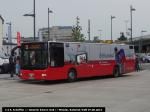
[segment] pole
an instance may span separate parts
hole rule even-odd
[[[33,9],[34,15],[33,13],[34,23],[34,40],[35,42],[36,32],[36,27],[35,24],[36,26],[35,21],[35,16],[36,18],[35,9],[35,0],[33,0]]]
[[[5,24],[8,24],[8,42],[11,43],[12,43],[12,35],[11,26],[11,22]]]
[[[35,11],[35,0],[33,0],[33,14],[25,14],[22,16],[28,16],[33,17],[33,36],[35,42],[36,39],[36,24],[35,20],[36,16]]]
[[[133,5],[130,6],[130,10],[131,22],[131,30],[130,28],[131,32],[131,44],[133,41],[133,35],[132,37],[133,33],[132,30],[133,32],[132,24],[133,20],[132,22],[133,17],[132,16],[132,12],[136,10],[136,9],[131,6]]]
[[[48,40],[50,40],[50,32],[49,29],[50,31],[49,26],[49,7],[48,9]]]
[[[90,42],[90,18],[88,21],[88,36]]]
[[[113,19],[111,15],[111,42],[112,40],[112,19]]]
[[[10,21],[10,43],[12,43],[12,25]]]
[[[130,28],[131,32],[131,44],[132,42],[132,6],[130,6],[130,11],[131,23],[131,30]]]
[[[113,36],[112,32],[113,34],[112,27],[112,20],[117,17],[111,15],[111,41],[113,41],[112,34]]]
[[[48,8],[48,40],[50,40],[50,31],[49,18],[49,13],[53,13],[53,11]]]

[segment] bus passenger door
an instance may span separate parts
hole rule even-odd
[[[49,59],[50,73],[51,77],[55,79],[63,79],[64,77],[65,72],[64,71],[63,66],[64,68],[64,45],[63,43],[59,43],[53,42],[49,44]]]

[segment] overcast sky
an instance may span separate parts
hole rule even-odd
[[[48,6],[53,12],[53,14],[50,14],[50,26],[71,26],[75,25],[75,19],[78,15],[80,19],[80,26],[81,24],[83,30],[83,34],[87,37],[87,29],[88,19],[92,20],[91,21],[91,37],[99,35],[99,34],[98,30],[102,30],[102,39],[110,39],[110,16],[112,15],[117,17],[113,20],[113,38],[115,39],[119,37],[120,36],[120,32],[126,32],[126,27],[125,21],[128,21],[127,26],[130,27],[130,5],[131,5],[137,10],[133,12],[133,36],[140,36],[141,34],[141,30],[146,30],[147,32],[143,34],[149,34],[150,30],[150,13],[149,15],[150,7],[150,0],[36,0],[36,30],[37,32],[39,28],[47,27],[47,12]],[[4,18],[5,22],[6,23],[11,21],[12,23],[12,30],[13,36],[15,36],[17,31],[21,32],[22,36],[33,36],[33,19],[30,17],[25,17],[21,15],[34,12],[33,11],[33,0],[0,0],[0,13],[3,18]],[[7,26],[5,23],[4,28],[4,33],[6,36],[7,30]]]

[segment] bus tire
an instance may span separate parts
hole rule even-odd
[[[77,74],[75,70],[74,69],[70,69],[68,73],[68,80],[69,82],[73,82],[76,81],[77,77]]]
[[[114,67],[113,74],[114,79],[115,78],[119,77],[119,68],[118,67]]]

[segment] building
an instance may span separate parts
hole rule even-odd
[[[137,37],[133,39],[133,44],[135,45],[135,49],[137,52],[144,53],[150,53],[150,35],[147,35],[143,36]]]
[[[0,57],[9,57],[11,54],[11,50],[15,47],[18,45],[14,43],[9,43],[5,40],[4,39],[3,34],[3,30],[4,20],[0,14]]]
[[[0,14],[0,46],[2,46],[3,40],[3,28],[4,20]]]
[[[48,28],[44,28],[39,29],[39,33],[38,31],[39,35],[39,40],[42,41],[54,40],[57,41],[73,41],[72,32],[72,28],[74,27],[70,26],[54,26],[49,28],[50,29],[49,33],[50,35],[48,38]]]
[[[138,53],[150,53],[150,35],[146,35],[142,36],[133,38],[133,42],[131,43],[130,41],[126,43],[129,44],[133,44],[135,47],[135,52]]]

